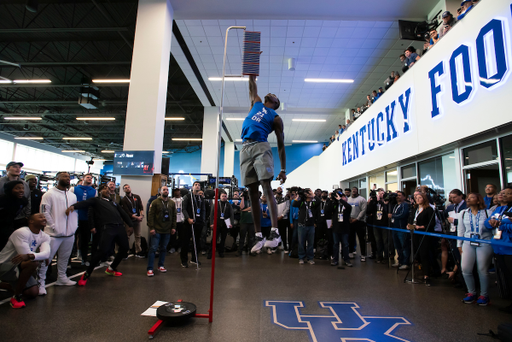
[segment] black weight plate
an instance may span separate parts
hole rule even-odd
[[[193,303],[185,302],[170,302],[161,306],[157,310],[157,318],[163,321],[178,321],[182,320],[187,319],[194,316],[196,312],[196,307]]]

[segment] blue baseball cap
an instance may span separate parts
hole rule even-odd
[[[452,12],[446,11],[442,14],[442,17],[443,19],[448,17],[449,16],[454,16],[450,13]]]

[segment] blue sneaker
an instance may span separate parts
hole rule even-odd
[[[477,299],[477,296],[475,294],[467,293],[465,298],[462,301],[466,304],[470,304],[474,303]]]
[[[477,305],[482,306],[487,306],[489,303],[490,302],[489,297],[484,296],[480,296],[477,301]]]

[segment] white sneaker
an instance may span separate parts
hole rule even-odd
[[[45,288],[45,284],[44,283],[40,283],[38,284],[39,288],[38,291],[39,291],[38,295],[41,296],[43,296],[47,294],[47,292]]]
[[[269,238],[265,243],[264,246],[268,248],[277,248],[279,244],[282,241],[277,228],[272,228],[271,231]]]
[[[308,260],[308,263],[312,265],[316,264],[314,263],[316,262],[312,260]]]
[[[349,253],[349,257],[350,259],[354,259],[355,257],[354,258],[354,253]]]
[[[76,281],[73,281],[66,277],[67,278],[58,278],[56,282],[56,285],[59,286],[72,286],[76,285]]]
[[[257,233],[255,239],[256,242],[254,246],[252,247],[251,252],[252,253],[259,253],[265,244],[266,243],[266,239],[263,237],[262,237],[261,233]]]
[[[101,267],[109,267],[111,264],[111,262],[107,261],[103,262],[98,265]]]
[[[361,262],[366,262],[366,257],[365,256],[361,256],[360,259]]]
[[[408,270],[409,268],[409,266],[407,265],[403,265],[398,268],[401,270]]]

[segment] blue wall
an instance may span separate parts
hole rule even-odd
[[[286,146],[287,173],[290,173],[312,157],[320,155],[322,152],[323,143],[317,143],[315,144],[298,144]],[[187,173],[200,173],[201,169],[201,150],[190,153],[177,153],[169,154],[170,160],[170,173],[177,173],[181,170]],[[240,155],[238,150],[235,151],[234,166],[234,174],[236,178],[240,180]],[[274,158],[274,165],[275,175],[277,176],[281,167],[277,147],[273,147],[272,151]],[[222,146],[221,151],[220,175],[224,175],[224,149]],[[102,170],[102,174],[108,171],[112,172],[113,168],[113,165],[105,165]]]
[[[311,158],[311,157],[320,155],[322,152],[323,143],[317,143],[315,144],[298,144],[287,146],[285,147],[286,153],[286,160],[287,168],[286,166],[287,173],[290,173]],[[274,171],[276,177],[279,173],[281,168],[277,147],[273,147],[272,152],[274,160]],[[235,167],[234,174],[236,178],[240,180],[240,160],[239,151],[235,151],[235,162],[234,160]]]

